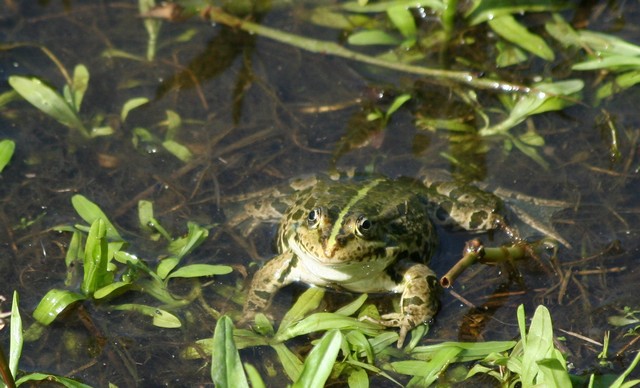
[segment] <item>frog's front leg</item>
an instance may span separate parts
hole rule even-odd
[[[401,348],[408,332],[415,327],[426,322],[430,321],[437,311],[439,306],[438,295],[438,290],[439,284],[435,273],[426,265],[413,262],[404,262],[402,261],[397,264],[397,269],[403,278],[402,285],[404,285],[400,303],[400,312],[386,314],[381,316],[380,324],[390,327],[399,327],[399,337],[397,347]]]
[[[278,290],[292,282],[289,277],[295,256],[290,250],[279,255],[267,262],[261,269],[257,271],[252,280],[246,300],[244,305],[242,322],[250,322],[257,312],[265,311],[269,306],[275,294]]]

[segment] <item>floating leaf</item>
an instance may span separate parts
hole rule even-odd
[[[215,386],[220,387],[249,387],[239,354],[233,339],[233,333],[234,329],[231,319],[226,316],[222,316],[217,322],[213,337],[213,348],[211,364],[211,377]]]
[[[0,143],[0,171],[1,173],[10,161],[13,155],[15,148],[15,142],[11,140],[2,140]]]

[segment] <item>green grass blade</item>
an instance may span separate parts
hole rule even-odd
[[[89,135],[77,113],[58,92],[37,78],[33,78],[20,76],[10,76],[9,81],[10,85],[27,101],[40,110],[66,126],[78,130],[88,139]]]
[[[239,387],[237,388],[249,387],[242,365],[241,360],[233,339],[233,325],[231,319],[226,316],[222,316],[217,322],[213,338],[213,347],[211,367],[211,377],[216,387]]]
[[[339,352],[342,339],[342,333],[338,330],[331,330],[325,334],[321,340],[311,351],[304,364],[302,372],[299,379],[293,384],[293,388],[322,388],[330,375],[334,364]]]
[[[40,323],[44,325],[48,325],[55,320],[57,316],[73,303],[86,299],[86,296],[68,290],[52,289],[45,295],[36,308],[33,313],[33,317]]]
[[[23,343],[24,342],[22,322],[18,306],[19,302],[18,292],[14,291],[13,296],[11,315],[10,332],[9,368],[13,377],[17,377],[18,365],[22,353]]]
[[[10,161],[13,155],[15,148],[15,142],[11,140],[2,140],[0,143],[0,171],[1,173]]]

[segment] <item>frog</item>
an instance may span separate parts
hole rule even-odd
[[[291,283],[298,282],[313,286],[337,289],[355,293],[389,293],[400,294],[399,311],[382,314],[379,319],[370,319],[386,327],[393,327],[399,330],[397,347],[401,348],[409,331],[418,326],[432,321],[439,308],[439,283],[436,274],[428,265],[439,241],[436,225],[475,232],[501,228],[505,223],[500,211],[500,199],[473,186],[456,184],[452,182],[429,182],[403,177],[393,179],[382,176],[347,180],[315,175],[293,180],[289,186],[291,193],[279,190],[259,194],[260,199],[246,206],[241,216],[229,220],[229,224],[237,226],[251,220],[245,231],[246,235],[260,222],[273,219],[279,223],[276,241],[277,255],[270,259],[253,276],[243,308],[243,322],[248,322],[259,312],[265,312],[278,291]]]

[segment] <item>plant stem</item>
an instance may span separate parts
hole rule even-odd
[[[215,22],[253,34],[269,38],[285,44],[318,54],[331,55],[398,71],[425,76],[439,80],[445,80],[472,86],[476,88],[496,90],[507,92],[515,92],[530,93],[532,89],[525,86],[482,77],[479,73],[436,69],[389,61],[352,51],[334,42],[318,40],[288,33],[238,18],[225,12],[220,8],[212,7],[207,14],[209,18]]]

